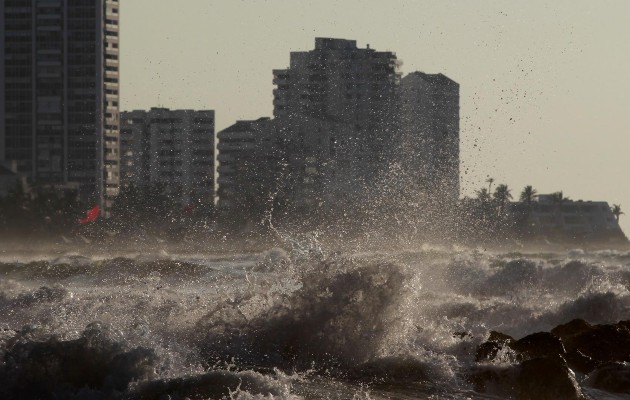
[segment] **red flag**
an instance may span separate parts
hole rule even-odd
[[[100,213],[100,207],[97,205],[91,209],[86,212],[86,217],[82,219],[78,220],[80,224],[86,224],[93,221],[97,219]]]

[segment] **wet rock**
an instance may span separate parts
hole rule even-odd
[[[563,358],[559,356],[539,358],[524,361],[521,365],[520,370],[516,380],[518,391],[518,398],[521,400],[577,400],[582,398],[581,391],[576,381],[573,373],[569,368]]]
[[[545,357],[565,354],[565,350],[563,345],[559,338],[548,332],[540,332],[529,335],[519,340],[515,340],[509,336],[498,332],[492,331],[488,340],[480,345],[477,350],[476,357],[476,362],[485,361],[494,361],[501,350],[509,350],[513,352],[513,361],[522,361],[534,358]]]
[[[566,347],[567,343],[566,340],[570,339],[576,336],[585,332],[589,331],[592,327],[589,323],[581,319],[574,319],[568,323],[560,325],[551,330],[551,334],[552,333],[561,338],[564,342]]]
[[[578,384],[573,373],[560,355],[550,357],[536,358],[524,361],[519,365],[501,364],[480,364],[472,372],[468,379],[476,392],[484,393],[501,398],[509,398],[523,400],[577,400],[583,398]]]
[[[513,357],[507,361],[521,362],[512,385],[517,393],[510,392],[508,396],[516,396],[520,399],[579,399],[581,395],[573,371],[588,375],[587,385],[610,392],[630,393],[630,321],[621,321],[616,324],[592,325],[582,319],[576,319],[553,329],[549,332],[538,332],[518,340],[497,332],[491,332],[489,339],[479,346],[476,355],[477,361],[505,361],[497,359],[500,352],[513,351]],[[503,387],[510,387],[509,376],[491,369],[477,371],[472,377],[471,381],[481,392],[499,382]]]
[[[572,370],[579,372],[583,374],[587,375],[595,369],[601,363],[595,360],[588,356],[584,355],[581,351],[577,350],[577,351],[568,352],[565,356],[566,361]]]
[[[497,355],[500,350],[510,346],[514,343],[514,339],[510,336],[496,331],[491,331],[488,340],[480,345],[479,346],[476,353],[476,362],[491,361],[495,359]]]
[[[549,357],[558,355],[563,357],[567,362],[570,368],[584,374],[588,374],[604,363],[617,362],[630,362],[630,321],[622,321],[616,324],[600,325],[592,325],[582,319],[576,319],[566,324],[560,325],[549,332],[540,332],[529,335],[516,341],[507,335],[492,331],[487,341],[481,344],[477,350],[476,361],[494,361],[501,350],[508,350],[513,352],[513,361],[517,362],[535,358]]]
[[[551,332],[560,338],[568,352],[580,352],[584,355],[596,361],[603,362],[626,362],[630,361],[630,322],[625,320],[617,324],[603,325],[591,325],[582,320],[573,320],[567,324],[561,325],[553,329]]]
[[[517,352],[520,360],[526,360],[535,358],[546,357],[565,354],[565,349],[562,343],[558,337],[548,332],[538,332],[527,336],[515,342],[509,344],[512,349]]]
[[[586,382],[590,386],[610,392],[630,394],[630,365],[622,363],[606,363],[598,368],[590,374]]]

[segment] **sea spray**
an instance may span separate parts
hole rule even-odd
[[[519,338],[538,331],[548,331],[577,317],[592,323],[613,323],[629,317],[630,277],[626,252],[519,253],[496,253],[463,248],[429,247],[417,250],[344,253],[327,250],[314,239],[308,244],[285,249],[274,248],[259,254],[206,255],[202,254],[129,255],[93,257],[75,254],[65,257],[51,256],[40,259],[0,260],[0,361],[6,386],[17,392],[18,372],[34,368],[43,373],[41,381],[50,383],[60,398],[115,398],[116,394],[126,398],[231,398],[381,398],[488,398],[492,393],[484,392],[469,380],[471,372],[482,367],[475,359],[476,350],[493,329]],[[101,359],[95,370],[107,371],[114,359],[129,361],[129,368],[115,364],[122,377],[98,380],[78,374],[79,381],[94,382],[83,386],[41,360],[63,359],[34,357],[35,351],[58,353],[73,346],[87,356],[75,363],[90,376],[89,360]],[[86,331],[102,332],[102,346],[82,345]],[[516,367],[508,359],[491,367],[500,375]],[[579,381],[586,393],[611,393],[588,386],[591,381]],[[15,357],[17,349],[25,349],[27,358]]]

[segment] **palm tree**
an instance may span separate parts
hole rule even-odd
[[[527,204],[529,207],[531,204],[537,196],[537,192],[531,185],[527,185],[523,190],[520,195],[520,201]]]
[[[486,182],[489,183],[488,192],[489,194],[491,191],[491,187],[494,181],[495,181],[494,178],[490,177],[486,179]]]
[[[537,196],[537,191],[530,185],[526,185],[522,191],[519,198],[520,202],[526,206],[521,208],[521,213],[520,213],[517,221],[517,225],[523,235],[527,235],[531,234],[530,227],[530,219],[532,211],[532,207],[534,200]]]
[[[621,212],[621,206],[615,203],[611,209],[611,210],[613,214],[616,218],[617,224],[619,221],[620,215],[625,214],[622,210]]]
[[[482,189],[476,191],[477,198],[481,203],[485,203],[489,201],[490,199],[490,195],[487,189],[486,188],[482,188]]]
[[[475,213],[477,218],[481,225],[485,227],[487,223],[491,222],[493,220],[492,203],[490,194],[485,187],[476,191],[477,199],[477,203],[475,209]]]
[[[505,210],[507,204],[512,197],[510,190],[506,184],[501,184],[497,186],[493,195],[494,199],[499,203],[498,211],[500,213]]]

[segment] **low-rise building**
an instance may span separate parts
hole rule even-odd
[[[522,228],[525,233],[533,238],[553,238],[563,240],[606,240],[613,239],[627,240],[608,202],[604,201],[595,201],[571,200],[562,198],[556,194],[544,194],[538,196],[537,200],[530,203],[518,202],[510,203],[510,211],[515,216],[517,221],[522,221]]]
[[[553,195],[539,195],[538,200],[532,208],[529,219],[530,224],[538,229],[545,231],[552,230],[560,230],[567,233],[577,235],[591,235],[599,233],[620,231],[619,225],[608,203],[604,201],[580,201],[564,200],[561,202],[554,201]]]
[[[282,165],[280,148],[276,148],[276,124],[268,118],[260,118],[256,120],[241,120],[218,133],[218,187],[217,191],[218,199],[218,209],[224,215],[229,215],[237,224],[262,218],[273,191],[277,189],[273,182],[274,172]]]

